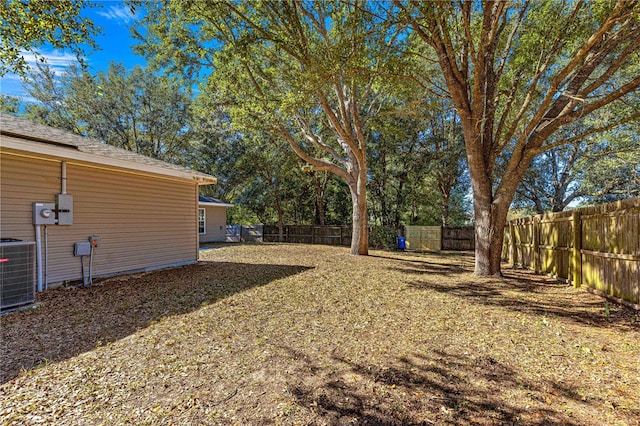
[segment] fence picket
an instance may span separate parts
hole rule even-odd
[[[580,208],[567,212],[552,213],[523,219],[515,219],[508,222],[509,232],[505,232],[503,255],[504,261],[515,261],[521,266],[533,268],[536,272],[549,273],[560,278],[568,278],[576,287],[583,286],[617,299],[621,299],[640,310],[640,198],[631,198],[626,200],[604,205]]]

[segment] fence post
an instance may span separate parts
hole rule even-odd
[[[535,215],[532,220],[532,236],[533,242],[532,240],[533,247],[532,260],[533,266],[532,264],[533,269],[536,274],[540,273],[540,267],[539,242],[539,235],[540,229],[539,218]]]
[[[509,222],[509,226],[511,247],[511,258],[512,268],[516,268],[517,256],[517,248],[515,238],[515,231],[514,220],[513,220]]]
[[[573,228],[572,255],[571,259],[572,275],[573,286],[576,288],[580,287],[582,279],[581,245],[582,236],[581,213],[578,211],[574,211],[572,216]]]

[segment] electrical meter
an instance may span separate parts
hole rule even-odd
[[[55,210],[56,210],[55,203],[41,202],[33,202],[32,206],[33,208],[33,225],[53,225],[56,223],[56,219]]]

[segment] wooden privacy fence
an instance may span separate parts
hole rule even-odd
[[[474,227],[410,226],[405,226],[398,229],[379,227],[370,227],[370,244],[384,248],[395,248],[395,235],[405,236],[408,243],[407,248],[411,250],[428,251],[453,250],[473,250],[475,246],[474,241]],[[305,225],[285,225],[283,229],[282,242],[294,243],[317,244],[350,246],[352,229],[350,225],[335,226]],[[278,225],[263,225],[263,242],[276,242],[280,241]],[[374,238],[374,230],[378,232],[377,238]],[[385,232],[380,235],[380,230],[384,228]]]
[[[405,226],[405,235],[408,249],[420,251],[440,251],[442,246],[442,227],[438,226]]]
[[[575,287],[585,286],[599,293],[629,302],[640,309],[640,199],[633,198],[624,201],[598,206],[582,208],[567,212],[554,213],[512,220],[506,228],[502,257],[515,265],[531,268],[537,272],[548,273],[572,282]]]
[[[453,250],[457,251],[470,250],[475,250],[475,231],[473,226],[469,226],[465,227],[442,227],[442,235],[441,239],[442,243],[442,250]]]
[[[262,242],[263,234],[263,225],[259,224],[260,225],[226,225],[226,242]]]
[[[276,225],[264,225],[263,232],[263,240],[266,242],[284,242],[293,243],[316,244],[335,245],[350,246],[352,230],[351,226],[343,226],[297,225],[285,225],[283,228],[283,241],[280,240],[279,227]]]
[[[474,227],[451,227],[429,226],[405,226],[405,234],[409,250],[428,251],[453,250],[458,251],[471,250],[475,250],[475,234]]]

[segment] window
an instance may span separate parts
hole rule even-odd
[[[206,216],[205,209],[203,208],[199,208],[198,211],[198,226],[199,234],[206,234],[206,225],[205,227],[206,221]]]

